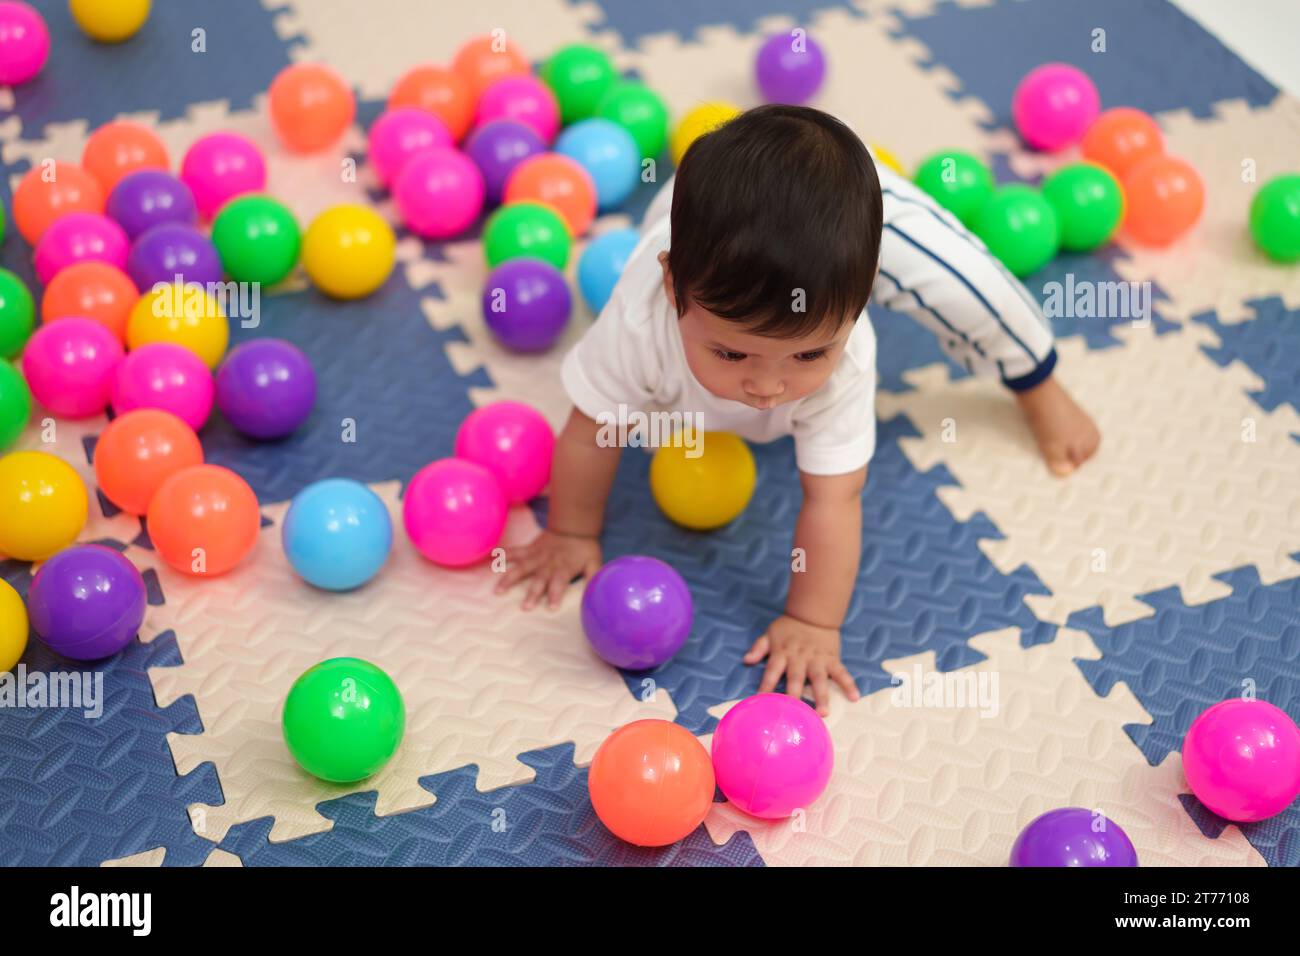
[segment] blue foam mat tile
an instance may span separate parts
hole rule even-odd
[[[654,3],[645,3],[638,0],[600,0],[598,5],[604,14],[603,20],[590,24],[593,33],[611,29],[620,35],[626,45],[635,47],[644,37],[670,32],[685,41],[690,41],[701,27],[730,25],[740,32],[752,32],[762,18],[777,15],[790,17],[797,23],[805,23],[821,10],[845,7],[856,13],[856,8],[834,0],[710,0],[706,4],[693,0],[660,0]],[[747,69],[751,66],[745,63],[741,68]],[[569,0],[574,4],[582,0]]]
[[[1203,347],[1203,351],[1216,363],[1224,367],[1239,359],[1264,381],[1265,388],[1249,395],[1265,411],[1274,411],[1279,405],[1287,404],[1300,411],[1300,329],[1300,309],[1287,309],[1280,298],[1272,297],[1247,302],[1256,315],[1249,321],[1236,324],[1222,324],[1213,312],[1194,316],[1193,320],[1211,327],[1222,341],[1218,349]]]

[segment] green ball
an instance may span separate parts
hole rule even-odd
[[[322,780],[348,784],[365,778],[380,770],[392,756],[402,740],[405,724],[405,709],[402,696],[392,679],[379,667],[357,658],[340,657],[324,661],[308,669],[296,680],[286,699],[282,720],[284,739],[290,752],[303,769]]]
[[[1271,258],[1284,263],[1300,261],[1300,174],[1285,174],[1276,177],[1264,184],[1255,195],[1250,208],[1250,230],[1257,244]]]
[[[29,421],[32,406],[30,391],[25,381],[17,369],[11,362],[0,359],[0,452],[10,447],[22,433]]]
[[[542,78],[555,95],[560,108],[562,122],[566,125],[591,117],[601,99],[616,80],[616,73],[607,55],[595,47],[585,44],[572,44],[557,51],[544,65],[541,72]]]
[[[662,152],[668,140],[669,113],[666,106],[660,97],[643,84],[632,81],[622,81],[607,91],[596,106],[595,115],[612,121],[626,129],[633,138],[643,158],[657,158]]]
[[[985,203],[994,193],[994,178],[988,166],[972,154],[958,150],[946,150],[927,157],[918,167],[914,179],[915,184],[960,219],[964,225],[971,226]]]
[[[273,286],[288,276],[298,262],[301,240],[299,227],[291,211],[279,201],[265,195],[245,195],[232,200],[223,207],[214,219],[211,236],[225,271],[232,280]]]
[[[1048,263],[1057,252],[1059,245],[1059,230],[1056,213],[1039,191],[1025,185],[1008,185],[999,188],[982,208],[972,228],[994,254],[1017,277],[1026,276]]]
[[[506,204],[492,214],[486,222],[483,233],[483,243],[489,267],[494,267],[507,260],[520,257],[532,257],[542,259],[563,271],[567,263],[572,240],[564,220],[551,207],[539,202],[524,201]]]
[[[1109,241],[1119,227],[1124,214],[1124,196],[1119,183],[1109,171],[1094,163],[1080,162],[1064,166],[1048,177],[1042,185],[1043,196],[1053,208],[1059,225],[1061,249],[1079,252],[1092,251]]]
[[[35,306],[33,298],[25,283],[15,274],[5,269],[0,269],[0,358],[13,358],[21,352],[34,327],[35,317]]]

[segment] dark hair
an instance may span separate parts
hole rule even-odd
[[[691,300],[716,315],[743,323],[752,333],[792,339],[857,317],[868,302],[876,270],[882,231],[882,196],[874,164],[861,140],[842,121],[814,108],[767,104],[750,110],[695,140],[680,163],[672,201],[669,264],[679,319]],[[796,290],[803,290],[803,311],[796,311]]]

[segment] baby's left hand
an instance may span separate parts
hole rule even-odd
[[[812,625],[783,614],[771,624],[764,635],[758,638],[743,659],[745,664],[755,664],[767,656],[768,662],[758,693],[772,692],[784,673],[786,677],[786,694],[801,699],[805,683],[811,683],[817,712],[824,717],[829,714],[829,681],[833,680],[841,686],[850,702],[860,698],[856,684],[840,659],[840,630]]]
[[[1100,442],[1100,433],[1092,418],[1078,405],[1054,377],[1049,377],[1034,388],[1017,394],[1017,399],[1026,417],[1042,455],[1051,473],[1059,477],[1066,477],[1095,454]]]

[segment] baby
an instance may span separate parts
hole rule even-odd
[[[819,712],[826,714],[832,682],[855,701],[858,689],[840,659],[840,631],[857,576],[861,541],[861,498],[875,441],[875,337],[864,307],[871,298],[928,326],[953,358],[973,373],[998,376],[1021,406],[1049,470],[1065,476],[1096,452],[1100,433],[1052,375],[1056,359],[1051,332],[1032,297],[961,223],[905,180],[875,165],[859,138],[837,118],[810,108],[770,105],[750,110],[691,144],[675,178],[650,205],[641,236],[607,305],[563,363],[562,380],[574,407],[557,443],[551,480],[548,527],[532,543],[511,553],[498,592],[525,581],[524,608],[557,604],[569,583],[600,568],[603,512],[622,449],[597,440],[603,425],[631,412],[680,411],[704,431],[730,431],[757,443],[791,434],[804,497],[793,535],[807,566],[791,576],[785,608],[743,657],[748,665],[768,660],[759,692],[772,691],[784,675],[787,694],[799,697],[808,684]]]

